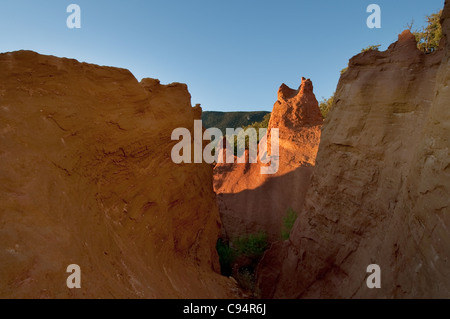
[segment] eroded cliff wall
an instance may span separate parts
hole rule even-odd
[[[435,298],[450,297],[450,155],[450,91],[449,87],[450,67],[449,62],[450,4],[446,1],[442,22],[446,46],[434,53],[426,55],[417,49],[414,37],[409,31],[403,32],[395,43],[385,52],[370,51],[356,56],[350,60],[348,71],[342,76],[338,85],[333,108],[324,125],[315,168],[302,212],[288,241],[277,243],[267,252],[260,265],[258,283],[261,297],[290,298],[329,297],[334,298]],[[369,264],[377,264],[381,267],[382,289],[369,289],[366,284],[367,268]]]
[[[206,164],[175,165],[171,159],[171,134],[174,128],[185,127],[192,130],[194,118],[200,118],[201,110],[191,107],[189,93],[185,84],[160,85],[158,80],[144,79],[140,84],[128,70],[86,64],[72,60],[40,55],[29,51],[0,54],[0,297],[39,298],[220,298],[233,296],[234,287],[228,280],[218,275],[219,267],[215,246],[220,227],[220,221],[212,185],[212,167]],[[66,288],[66,266],[77,263],[81,268],[82,289]]]

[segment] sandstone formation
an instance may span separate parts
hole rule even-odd
[[[395,43],[385,52],[370,51],[356,56],[350,60],[349,68],[339,81],[333,108],[324,125],[316,164],[303,209],[288,241],[277,243],[265,254],[258,270],[258,284],[261,297],[269,298],[450,298],[450,158],[449,154],[450,122],[450,2],[446,1],[442,21],[444,36],[443,47],[435,53],[426,55],[417,49],[414,36],[408,31],[403,32]],[[369,289],[366,284],[367,268],[371,263],[381,266],[381,289]]]
[[[220,228],[220,221],[212,184],[212,167],[206,164],[174,165],[170,156],[175,141],[171,141],[172,130],[178,127],[193,129],[193,120],[201,116],[201,108],[191,108],[189,93],[185,84],[161,85],[158,80],[144,79],[140,84],[128,70],[80,63],[74,60],[45,56],[28,51],[0,54],[0,298],[218,298],[233,297],[234,284],[219,275],[218,257],[215,248]],[[66,267],[77,263],[81,268],[81,289],[68,289]]]
[[[270,241],[279,240],[281,235],[282,221],[289,207],[299,211],[303,204],[303,196],[306,192],[320,139],[320,132],[323,119],[314,94],[312,81],[302,78],[302,82],[298,90],[291,89],[283,83],[278,92],[278,99],[274,106],[268,129],[269,150],[270,148],[270,135],[273,128],[279,128],[279,152],[280,160],[278,173],[271,175],[261,175],[261,163],[251,165],[248,160],[248,151],[246,151],[246,164],[217,164],[214,169],[214,188],[218,196],[219,208],[224,230],[223,236],[232,239],[242,235],[265,231],[269,236]]]

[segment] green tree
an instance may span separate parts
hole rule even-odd
[[[442,14],[442,9],[436,13],[426,16],[426,26],[420,30],[412,32],[416,39],[418,48],[426,53],[430,53],[435,51],[438,47],[440,41],[442,37],[442,28],[440,22],[440,18]],[[412,31],[413,22],[407,25],[408,29]]]
[[[254,128],[256,131],[257,136],[256,137],[258,142],[264,137],[259,135],[259,129],[266,128],[267,130],[271,116],[270,112],[263,117],[262,121],[258,122],[254,122],[253,124],[243,127],[244,131],[250,128]],[[234,138],[234,153],[236,157],[238,154],[238,148],[239,148],[237,135]],[[245,149],[249,149],[249,138],[250,137],[246,136],[245,141]]]
[[[249,128],[254,128],[259,134],[259,129],[262,128],[268,128],[269,123],[271,115],[271,113],[267,113],[263,118],[261,122],[254,122],[254,123],[243,128],[245,130]],[[258,138],[259,141],[262,136]]]
[[[320,100],[319,107],[324,118],[325,118],[329,115],[328,114],[332,107],[334,101],[334,97],[335,93],[333,93],[333,94],[329,99],[323,98],[321,102]]]

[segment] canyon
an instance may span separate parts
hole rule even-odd
[[[216,244],[219,238],[231,239],[261,231],[267,233],[270,244],[257,267],[254,296],[261,298],[450,298],[450,152],[450,2],[446,0],[441,20],[443,36],[439,49],[429,55],[419,51],[414,34],[405,30],[386,51],[368,50],[350,59],[348,70],[341,75],[330,114],[323,120],[310,78],[302,78],[298,90],[281,84],[272,113],[266,138],[270,150],[271,130],[279,129],[279,171],[273,176],[260,174],[262,164],[243,164],[173,163],[170,154],[177,142],[170,138],[176,128],[185,128],[194,136],[194,120],[201,120],[202,110],[199,105],[193,107],[187,85],[179,83],[164,85],[157,79],[145,78],[139,82],[128,70],[91,64],[25,51],[0,53],[0,298],[248,298],[234,279],[222,276]],[[280,237],[283,219],[289,207],[299,214],[287,241]],[[73,264],[81,266],[81,289],[68,289],[66,267]],[[366,284],[367,266],[377,264],[381,270],[381,289],[369,289]]]

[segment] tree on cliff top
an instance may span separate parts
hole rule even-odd
[[[414,20],[409,24],[407,24],[407,28],[415,35],[417,43],[419,49],[426,53],[430,53],[435,51],[438,47],[440,41],[442,37],[442,28],[440,22],[440,18],[442,14],[442,9],[436,13],[426,16],[427,25],[423,29],[419,30],[412,31]]]

